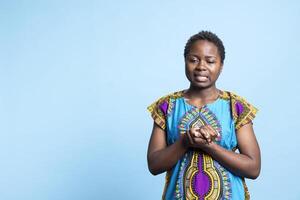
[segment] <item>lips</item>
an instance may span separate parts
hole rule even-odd
[[[203,82],[208,81],[208,77],[203,75],[194,75],[196,81]]]

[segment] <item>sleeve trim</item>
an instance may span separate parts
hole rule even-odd
[[[165,129],[166,125],[165,124],[165,119],[160,116],[162,115],[159,115],[155,109],[154,109],[156,105],[156,103],[153,103],[153,104],[147,107],[147,110],[150,112],[153,119],[155,123],[161,127],[163,129]]]
[[[184,92],[184,90],[179,90],[181,91],[174,92],[166,95],[160,98],[147,107],[147,110],[151,113],[151,117],[153,118],[155,123],[161,127],[162,129],[166,130],[166,116],[167,118],[169,108],[167,107],[162,106],[163,103],[165,102],[165,103],[169,104],[169,101],[171,98],[174,99],[178,98],[182,96]],[[168,106],[170,105],[166,105]]]
[[[258,109],[249,103],[243,98],[235,94],[230,92],[229,94],[230,94],[231,107],[233,119],[235,123],[235,129],[237,130],[247,123],[252,122],[255,117],[257,112],[258,112]]]

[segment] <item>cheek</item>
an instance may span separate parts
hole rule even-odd
[[[190,75],[192,72],[191,67],[187,65],[185,67],[185,73],[187,76],[191,76]]]
[[[186,77],[189,77],[189,73],[187,67],[185,67],[185,73]]]
[[[191,72],[187,66],[185,66],[185,74],[188,80],[191,80]]]
[[[222,65],[216,64],[216,65],[212,67],[212,70],[214,74],[220,74],[222,70]]]
[[[185,64],[185,73],[187,76],[189,72],[189,68],[187,64]]]
[[[219,68],[218,73],[218,75],[220,75],[222,71],[223,67],[223,66],[222,64]]]
[[[186,73],[192,73],[194,68],[196,68],[191,64],[185,64],[185,69]]]
[[[221,73],[222,69],[223,68],[219,68],[215,70],[214,74],[215,78],[218,78]]]

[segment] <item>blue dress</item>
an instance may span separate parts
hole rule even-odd
[[[214,142],[226,149],[234,151],[237,149],[237,145],[236,130],[253,120],[257,111],[255,107],[250,104],[243,98],[231,92],[224,91],[220,91],[219,97],[213,102],[205,105],[200,108],[188,103],[184,97],[184,89],[167,95],[160,98],[147,107],[150,112],[153,119],[167,134],[167,144],[170,145],[176,142],[179,138],[180,134],[184,134],[192,127],[200,127],[207,124],[211,125],[220,135]],[[189,149],[173,167],[170,171],[167,171],[164,191],[162,197],[163,200],[168,200],[183,199],[181,200],[191,199],[200,200],[205,199],[209,200],[226,199],[240,200],[247,199],[251,199],[243,177],[237,176],[225,168],[210,156],[200,150],[194,149]]]

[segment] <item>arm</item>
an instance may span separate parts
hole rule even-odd
[[[261,163],[260,150],[253,130],[252,123],[248,123],[237,130],[237,138],[238,146],[240,153],[236,153],[232,151],[226,149],[214,143],[210,143],[208,144],[204,142],[202,138],[193,138],[194,142],[197,143],[196,147],[200,148],[211,156],[223,166],[229,170],[233,173],[239,176],[252,179],[256,179],[260,172],[261,167]]]
[[[166,132],[162,129],[154,122],[152,133],[149,143],[147,156],[149,172],[150,171],[153,175],[157,175],[166,171],[167,170],[171,169],[176,163],[184,154],[186,152],[187,148],[184,144],[183,137],[180,137],[174,144],[167,146],[166,137]]]

